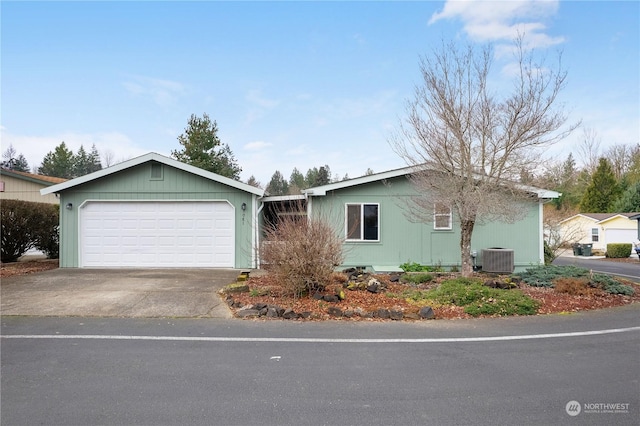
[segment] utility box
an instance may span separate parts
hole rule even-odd
[[[514,249],[496,248],[482,249],[482,271],[494,273],[513,273],[514,269]]]

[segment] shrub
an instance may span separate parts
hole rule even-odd
[[[527,296],[518,290],[502,290],[483,286],[480,281],[463,278],[444,281],[438,288],[421,293],[422,298],[427,298],[443,304],[452,304],[465,307],[464,311],[472,316],[485,315],[531,315],[536,313],[539,305],[537,301]]]
[[[343,262],[342,241],[337,235],[333,227],[326,221],[322,219],[301,219],[294,215],[283,217],[278,223],[267,227],[265,241],[261,250],[261,262],[264,269],[274,274],[288,293],[297,297],[307,292],[323,290],[325,286],[330,284],[335,267]]]
[[[589,281],[586,277],[582,278],[574,278],[559,278],[555,280],[555,291],[572,295],[585,296],[591,296],[596,294],[601,293],[601,290],[597,289],[590,285]]]
[[[1,262],[14,262],[31,248],[35,247],[41,250],[50,257],[58,257],[58,231],[59,211],[58,206],[45,203],[39,203],[16,200],[3,200],[0,206],[1,240]]]
[[[433,275],[429,273],[413,273],[415,274],[404,273],[401,278],[403,282],[408,282],[416,284],[424,283],[429,282],[433,280]]]
[[[632,243],[611,243],[607,245],[606,257],[611,258],[626,258],[630,257],[632,248]]]
[[[439,266],[434,266],[422,265],[416,262],[407,262],[398,266],[405,272],[441,272],[442,268]]]
[[[41,205],[38,209],[40,219],[33,236],[35,248],[41,251],[50,259],[54,259],[59,257],[59,207],[53,204],[39,203]]]
[[[600,288],[606,292],[612,294],[632,295],[636,292],[633,288],[620,282],[609,276],[604,274],[594,274],[591,280],[594,286]]]
[[[547,265],[542,265],[529,268],[523,272],[511,275],[514,277],[523,281],[529,285],[536,287],[554,287],[553,280],[560,277],[572,277],[577,278],[585,276],[590,272],[587,269],[578,267],[571,265],[567,266]]]
[[[512,275],[516,279],[520,279],[529,285],[539,287],[555,287],[560,279],[585,279],[589,286],[599,288],[610,294],[619,294],[630,295],[634,294],[634,289],[616,280],[610,276],[605,274],[592,274],[588,269],[576,267],[571,265],[567,266],[548,265],[529,268],[524,272]]]

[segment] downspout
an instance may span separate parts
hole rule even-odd
[[[259,269],[260,265],[259,261],[260,257],[260,243],[259,239],[260,231],[260,221],[259,217],[264,207],[264,202],[260,200],[260,204],[258,208],[255,216],[254,237],[254,252],[253,269]]]

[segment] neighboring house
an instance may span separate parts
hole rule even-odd
[[[40,190],[48,187],[52,185],[61,183],[66,181],[66,179],[41,175],[1,168],[0,169],[0,200],[18,200],[43,203],[58,204],[59,200],[55,194],[41,195]]]
[[[43,189],[42,195],[59,194],[61,207],[60,267],[187,267],[252,268],[257,266],[258,229],[257,221],[260,198],[265,194],[263,190],[174,160],[155,153],[149,153],[102,170]]]
[[[636,214],[634,214],[628,218],[631,220],[636,220],[637,222],[637,240],[640,240],[640,213]]]
[[[640,213],[581,213],[570,217],[560,222],[561,232],[565,241],[572,243],[593,244],[592,249],[606,251],[607,244],[612,243],[631,243],[639,237],[638,230],[638,221],[632,218],[640,215]]]
[[[460,266],[460,230],[459,223],[449,209],[437,212],[433,223],[414,223],[405,216],[406,200],[415,190],[408,178],[411,167],[394,170],[312,188],[303,191],[307,199],[306,207],[308,217],[319,217],[333,222],[345,240],[344,247],[345,261],[343,266],[364,266],[377,271],[397,271],[400,265],[408,261],[429,265],[440,265],[444,267]],[[527,212],[526,217],[520,221],[512,224],[495,222],[475,226],[472,239],[472,251],[477,251],[477,266],[483,265],[482,249],[500,248],[513,250],[513,261],[516,271],[544,262],[543,237],[543,203],[559,196],[558,192],[526,187],[534,195],[531,202],[522,205]],[[269,203],[270,198],[266,197],[264,202]]]

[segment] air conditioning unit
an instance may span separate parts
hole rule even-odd
[[[512,273],[514,270],[514,250],[501,248],[482,249],[482,271],[494,273]]]

